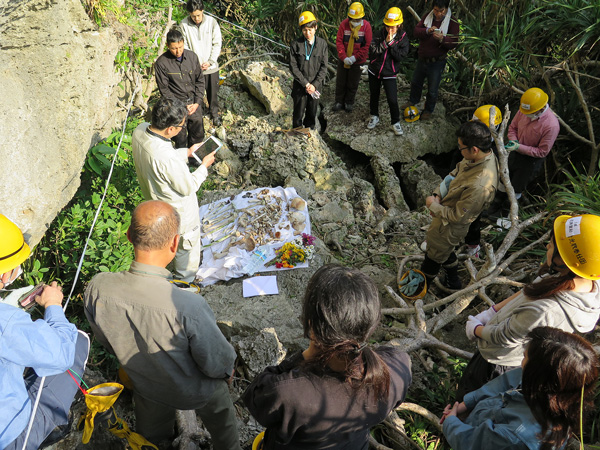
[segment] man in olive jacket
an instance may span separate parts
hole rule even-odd
[[[85,291],[85,313],[96,338],[107,350],[115,355],[133,383],[136,421],[136,431],[155,444],[173,438],[176,410],[195,410],[210,433],[214,450],[241,450],[238,434],[234,407],[228,389],[228,381],[233,373],[236,352],[217,326],[212,310],[200,295],[181,289],[168,281],[170,273],[165,267],[171,262],[177,251],[179,238],[179,215],[173,207],[163,201],[151,200],[140,204],[133,212],[131,224],[127,234],[134,247],[135,259],[128,271],[96,274]]]
[[[426,235],[427,251],[421,269],[430,285],[443,265],[446,273],[445,285],[452,289],[461,289],[461,284],[458,274],[458,261],[453,249],[461,243],[469,230],[470,225],[493,200],[498,183],[498,162],[492,150],[492,141],[490,132],[487,126],[477,121],[462,123],[456,133],[458,140],[458,146],[464,159],[460,162],[447,178],[450,182],[446,189],[444,181],[431,196],[426,198],[426,204],[433,218],[431,225]]]

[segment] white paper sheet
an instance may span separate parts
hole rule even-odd
[[[262,295],[273,295],[279,293],[276,278],[276,276],[255,276],[257,277],[250,278],[243,280],[243,297],[250,297]]]

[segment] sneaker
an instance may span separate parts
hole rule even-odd
[[[345,106],[345,111],[349,113],[353,111],[354,107],[354,103],[346,103]]]
[[[335,112],[340,111],[344,107],[342,103],[335,103],[332,108],[332,111]]]
[[[427,242],[426,240],[421,243],[420,248],[423,252],[426,252],[427,250]]]
[[[397,122],[391,126],[393,131],[396,136],[400,136],[403,135],[403,131],[400,122]]]
[[[475,244],[477,245],[467,245],[466,250],[466,254],[471,257],[478,258],[479,258],[479,253],[480,249],[481,249],[479,244]]]
[[[420,116],[420,120],[423,121],[427,121],[431,119],[432,113],[432,112],[427,111],[423,111]]]
[[[373,129],[379,124],[380,120],[378,116],[372,115],[367,126],[367,129]]]
[[[400,110],[403,111],[407,108],[411,106],[413,106],[415,105],[411,102],[409,101],[400,106]]]

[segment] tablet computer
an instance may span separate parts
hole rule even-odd
[[[201,144],[198,148],[192,155],[199,163],[202,163],[202,159],[208,154],[213,152],[217,152],[219,150],[223,147],[223,142],[211,135],[205,140]]]

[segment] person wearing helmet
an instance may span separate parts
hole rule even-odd
[[[383,84],[391,116],[391,127],[395,135],[400,136],[403,132],[400,122],[400,111],[398,105],[397,88],[397,74],[400,68],[399,63],[408,54],[409,42],[407,35],[403,30],[403,17],[401,9],[393,6],[386,13],[383,20],[384,28],[375,34],[369,49],[369,64],[368,68],[370,99],[370,119],[367,126],[368,129],[374,129],[379,123],[379,101],[381,85]]]
[[[498,127],[502,121],[502,117],[501,113],[499,109],[493,105],[483,105],[476,109],[471,120],[478,120],[485,124],[486,126],[490,127],[490,112],[491,108],[495,108],[494,125],[496,127]]]
[[[356,95],[361,77],[361,71],[360,66],[366,62],[372,38],[372,31],[370,23],[364,19],[364,6],[359,2],[355,2],[350,5],[347,18],[343,20],[339,27],[336,40],[338,59],[336,79],[335,104],[332,109],[335,113],[343,108],[348,112],[352,112]]]
[[[548,104],[548,95],[541,89],[535,87],[527,90],[521,97],[519,110],[511,122],[508,132],[509,141],[505,147],[510,153],[508,161],[508,166],[511,183],[514,189],[517,200],[521,198],[523,192],[539,172],[543,166],[546,157],[552,148],[560,130],[560,123]],[[505,215],[510,207],[505,187],[500,184],[497,197],[488,214],[491,218]]]
[[[600,217],[589,214],[575,216],[562,215],[555,220],[550,240],[546,246],[546,259],[534,281],[515,294],[475,316],[469,316],[466,326],[466,335],[477,342],[478,349],[466,368],[460,383],[458,397],[478,388],[491,379],[519,365],[524,355],[527,333],[539,326],[551,326],[567,332],[586,333],[593,330],[600,316],[600,241],[597,234],[600,229]]]
[[[317,26],[317,21],[313,13],[308,10],[300,14],[298,22],[302,32],[302,36],[291,43],[290,48],[290,69],[293,76],[293,82],[291,95],[293,100],[293,128],[303,127],[315,129],[319,99],[327,73],[328,53],[327,44],[324,39],[316,36]]]
[[[422,17],[415,27],[414,35],[419,41],[418,58],[412,80],[409,100],[402,108],[415,105],[420,101],[424,82],[427,78],[428,88],[425,105],[420,119],[426,121],[430,119],[437,101],[439,87],[445,66],[448,52],[458,46],[459,25],[449,6],[449,0],[433,0],[433,9]]]
[[[67,425],[70,406],[78,389],[77,385],[66,371],[70,369],[83,376],[89,348],[89,338],[67,320],[61,306],[63,297],[62,289],[55,281],[39,290],[23,288],[13,292],[0,301],[0,359],[2,366],[0,373],[0,402],[2,409],[0,416],[0,449],[21,450],[24,444],[34,404],[42,377],[46,377],[38,406],[27,442],[28,449],[49,445],[58,441],[71,430]],[[0,290],[4,292],[11,291],[6,289],[20,273],[20,265],[30,256],[30,250],[20,229],[4,215],[0,214]],[[32,297],[35,302],[44,308],[44,318],[33,321],[28,313],[18,307],[19,303],[11,299],[18,294],[24,290],[28,299]]]

